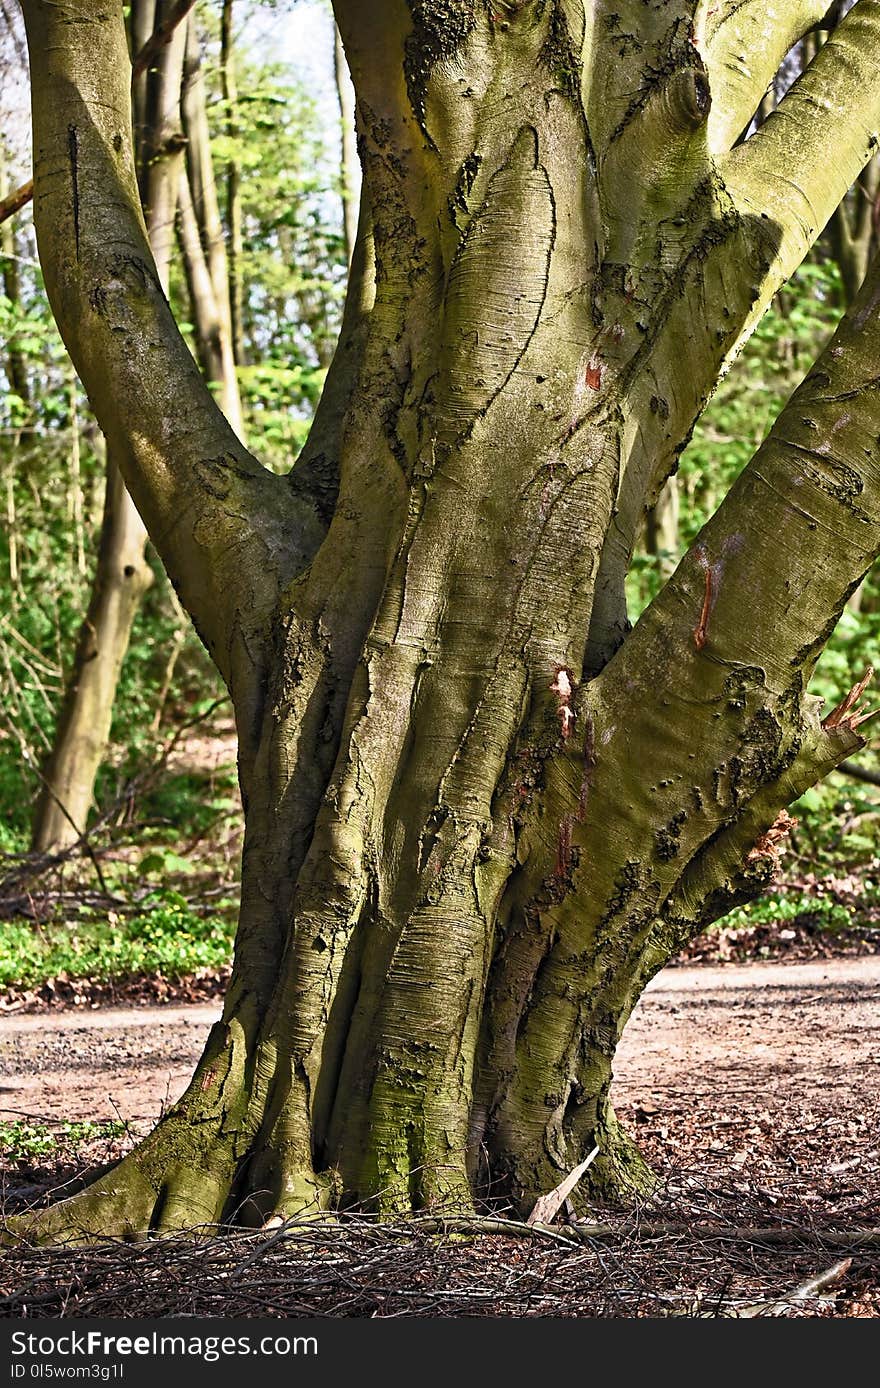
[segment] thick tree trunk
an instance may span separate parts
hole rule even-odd
[[[109,20],[95,21],[107,61],[101,107],[74,92],[58,111],[35,79],[40,238],[55,309],[98,411],[126,448],[125,466],[164,561],[234,696],[246,823],[240,926],[226,1007],[186,1094],[142,1145],[89,1191],[39,1219],[45,1237],[279,1218],[319,1204],[412,1208],[498,1196],[526,1208],[598,1145],[584,1189],[615,1197],[646,1189],[651,1177],[608,1102],[616,1043],[644,984],[696,931],[772,877],[787,804],[861,743],[855,700],[821,722],[806,683],[831,626],[880,547],[877,427],[880,280],[869,283],[829,349],[672,578],[627,638],[622,583],[647,494],[666,478],[721,368],[866,160],[880,117],[880,94],[867,80],[877,55],[880,4],[862,0],[788,101],[743,148],[732,148],[806,14],[766,37],[762,6],[734,3],[696,40],[692,26],[633,7],[638,45],[617,14],[590,33],[578,3],[402,3],[377,16],[341,0],[336,9],[356,87],[366,195],[343,332],[309,446],[287,481],[261,471],[187,379],[180,342],[152,276],[127,174],[108,171],[106,151],[123,102]],[[71,206],[61,178],[67,123],[97,121],[81,176],[117,180],[114,255],[107,260],[103,203],[90,211],[75,264],[57,237]],[[190,408],[185,424],[121,393],[146,367],[181,380]],[[53,6],[38,0],[29,24],[32,54],[83,41]],[[863,100],[833,106],[841,159],[818,167],[811,139],[827,138],[822,83],[834,80]],[[731,57],[752,29],[761,37],[747,74]],[[710,109],[710,80],[726,98]]]

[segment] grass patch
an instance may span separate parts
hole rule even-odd
[[[121,1137],[126,1133],[125,1124],[117,1119],[103,1122],[61,1122],[50,1127],[45,1124],[19,1120],[0,1122],[0,1156],[11,1162],[29,1162],[45,1158],[69,1158],[76,1155],[83,1145],[97,1141],[107,1141]]]
[[[119,981],[132,976],[150,974],[179,979],[203,969],[220,968],[231,959],[234,921],[217,916],[203,916],[193,911],[178,893],[158,890],[143,900],[144,912],[126,917],[110,912],[105,918],[73,922],[54,922],[40,926],[19,922],[0,922],[0,987],[36,988],[51,979],[89,979],[101,982]]]

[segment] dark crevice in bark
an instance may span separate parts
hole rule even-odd
[[[474,30],[477,22],[478,0],[408,0],[413,26],[405,41],[403,67],[410,105],[426,138],[436,148],[427,124],[427,94],[431,75],[437,64],[452,59]]]

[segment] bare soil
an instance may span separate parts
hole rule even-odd
[[[725,1136],[740,1140],[739,1123],[759,1131],[772,1126],[777,1149],[782,1131],[809,1113],[822,1113],[828,1154],[839,1156],[839,1130],[866,1128],[880,1097],[880,955],[813,962],[684,967],[666,970],[652,981],[627,1028],[617,1056],[614,1094],[618,1108],[657,1152],[672,1157],[687,1128],[697,1125],[707,1139],[713,1167],[735,1157],[731,1175],[751,1161],[748,1142],[741,1148]],[[0,1017],[0,1118],[16,1113],[65,1120],[124,1118],[136,1131],[153,1122],[185,1086],[220,1004],[77,1010]],[[781,1157],[785,1174],[791,1174],[791,1163]]]
[[[803,1275],[835,1262],[828,1230],[866,1231],[880,1224],[880,959],[875,955],[808,962],[684,967],[666,970],[650,984],[626,1032],[617,1060],[614,1094],[619,1113],[661,1177],[660,1194],[643,1219],[675,1218],[689,1226],[691,1240],[703,1234],[698,1253],[682,1239],[633,1247],[633,1223],[620,1227],[627,1239],[627,1300],[608,1268],[620,1268],[622,1255],[578,1250],[583,1286],[557,1248],[516,1250],[504,1239],[503,1268],[538,1278],[538,1287],[570,1287],[564,1307],[535,1293],[524,1310],[489,1278],[480,1282],[487,1300],[454,1312],[382,1293],[379,1302],[334,1300],[325,1285],[310,1314],[506,1314],[653,1315],[659,1301],[692,1315],[711,1314],[706,1305],[730,1306],[733,1286],[742,1297],[780,1295]],[[0,1122],[26,1116],[46,1121],[123,1118],[133,1139],[182,1091],[218,1007],[212,1004],[0,1016]],[[873,1316],[880,1310],[880,1239],[870,1235],[840,1279],[835,1301],[810,1299],[807,1314]],[[21,1162],[6,1165],[5,1184],[9,1210],[71,1173]],[[401,1232],[388,1265],[389,1284],[400,1295],[401,1258],[423,1269],[412,1285],[424,1286],[425,1268],[439,1266],[423,1237]],[[796,1230],[795,1249],[757,1252],[749,1231]],[[69,1298],[62,1264],[55,1260],[53,1276],[62,1276],[68,1314],[101,1314]],[[28,1314],[16,1292],[6,1314]],[[500,1256],[492,1239],[482,1241],[490,1262]],[[441,1260],[438,1285],[457,1273]],[[218,1304],[212,1314],[253,1314]],[[345,1286],[360,1285],[351,1266]]]

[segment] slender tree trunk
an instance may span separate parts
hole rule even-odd
[[[358,215],[358,200],[355,192],[357,180],[357,156],[355,126],[355,108],[354,97],[341,37],[338,27],[334,22],[334,76],[340,115],[341,160],[340,167],[340,183],[343,213],[343,227],[347,261],[351,265],[357,233]]]
[[[199,358],[204,364],[211,363],[207,378],[219,386],[219,405],[239,438],[244,438],[244,426],[235,367],[229,270],[211,152],[204,82],[196,24],[192,15],[186,23],[186,55],[182,110],[187,153],[186,165],[192,213],[187,213],[185,196],[181,204],[181,243],[190,285],[198,284],[200,289],[193,299],[195,325]],[[193,262],[195,248],[191,224],[193,217],[198,229],[198,240],[208,272],[207,281],[201,277]],[[191,218],[184,235],[183,219],[187,214]]]
[[[95,780],[106,751],[119,675],[141,598],[153,576],[144,558],[145,530],[118,471],[108,457],[104,515],[94,583],[87,613],[79,632],[68,687],[59,716],[51,755],[43,771],[43,783],[33,825],[32,848],[36,851],[53,851],[75,842],[85,828],[94,793]]]
[[[17,244],[13,220],[0,223],[0,259],[2,263],[2,274],[3,292],[14,309],[20,308],[21,299]],[[5,367],[11,388],[19,397],[26,411],[30,402],[30,391],[24,355],[16,336],[11,334],[6,344]],[[0,138],[0,202],[7,197],[10,190],[3,142]]]
[[[32,822],[31,849],[38,852],[56,851],[73,845],[86,829],[98,771],[105,756],[120,673],[141,599],[153,578],[145,556],[148,534],[108,447],[107,452],[104,513],[93,584],[87,612],[78,635],[64,697]],[[172,36],[152,70],[136,81],[135,112],[143,143],[141,185],[151,245],[162,287],[167,290],[174,231],[176,191],[184,159],[180,109],[186,29],[181,26]],[[140,0],[131,13],[133,42],[140,49],[162,17],[162,4]],[[78,432],[74,440],[78,458]]]
[[[231,358],[231,339],[224,333],[210,272],[203,248],[188,178],[184,170],[180,177],[178,192],[178,231],[181,256],[185,272],[195,332],[196,349],[200,367],[206,380],[220,387],[218,395],[222,407],[230,402],[222,384],[234,368]]]
[[[665,483],[656,502],[646,511],[645,532],[645,551],[658,559],[658,570],[663,578],[668,578],[677,566],[679,551],[679,497],[677,476],[673,475]]]
[[[243,290],[242,275],[243,241],[240,173],[237,159],[233,156],[227,161],[225,173],[228,238],[228,276],[232,345],[235,364],[240,365],[245,363],[243,324]],[[233,24],[234,0],[223,0],[221,16],[221,69],[224,101],[226,109],[226,133],[231,143],[239,138],[237,85],[236,81]]]
[[[240,925],[225,1007],[187,1092],[138,1149],[88,1191],[38,1218],[44,1237],[167,1229],[224,1219],[266,1222],[321,1204],[414,1208],[499,1194],[525,1208],[599,1145],[579,1199],[647,1190],[651,1177],[609,1103],[615,1045],[645,983],[695,932],[771,880],[788,803],[860,745],[858,693],[823,720],[806,684],[832,625],[880,547],[880,462],[877,439],[880,267],[767,440],[636,627],[627,633],[622,586],[647,495],[663,484],[720,371],[865,163],[880,125],[880,3],[862,0],[780,107],[744,146],[736,142],[786,51],[819,16],[802,9],[769,26],[764,5],[732,0],[702,22],[634,4],[590,29],[581,5],[427,0],[382,9],[342,0],[335,6],[357,90],[365,197],[343,331],[310,443],[286,480],[269,473],[241,446],[199,385],[156,285],[127,170],[107,160],[128,96],[118,78],[119,31],[104,17],[85,32],[47,0],[36,0],[28,22],[36,101],[38,226],[53,306],[174,583],[233,695],[246,822]],[[82,174],[118,196],[92,201],[73,257],[65,130],[90,121]],[[146,370],[177,382],[187,413],[156,410],[132,387]],[[87,39],[104,54],[101,106],[69,79]],[[44,51],[69,83],[59,109]],[[838,158],[815,157],[832,137]]]
[[[849,197],[842,202],[830,220],[828,228],[833,256],[840,271],[846,304],[852,302],[864,281],[868,267],[880,241],[880,218],[877,211],[880,194],[880,156],[875,155],[857,180]]]
[[[14,466],[10,461],[4,469],[5,495],[5,517],[9,555],[8,562],[8,578],[11,610],[15,611],[21,592],[21,581],[18,558],[18,531],[14,481]],[[15,457],[20,443],[20,432],[12,436],[12,456]]]
[[[72,531],[72,548],[73,566],[79,575],[85,575],[86,571],[83,490],[82,482],[80,426],[78,398],[78,387],[75,377],[71,377],[69,389],[70,415],[70,438],[67,518]]]

